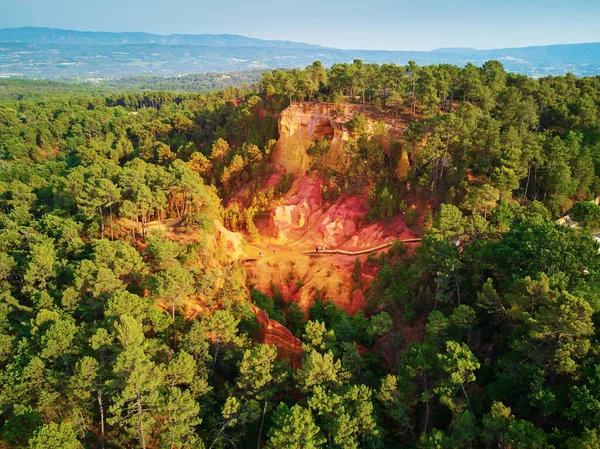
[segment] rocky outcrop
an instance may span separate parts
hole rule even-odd
[[[350,256],[313,257],[297,252],[288,251],[284,248],[278,247],[276,253],[266,253],[265,256],[247,265],[248,278],[253,287],[263,292],[270,292],[273,285],[278,287],[286,301],[295,301],[302,311],[308,311],[315,299],[315,293],[319,291],[327,294],[327,298],[332,301],[341,309],[352,315],[363,309],[365,299],[352,278],[352,271],[356,257]],[[365,286],[373,278],[368,275],[364,276]]]
[[[297,242],[304,242],[309,250],[316,245],[349,250],[358,250],[375,246],[392,240],[412,238],[416,236],[408,231],[402,217],[398,217],[384,224],[378,222],[366,225],[362,222],[368,210],[365,196],[357,197],[343,195],[333,203],[324,203],[322,199],[321,190],[322,183],[317,176],[312,175],[303,178],[293,186],[293,194],[286,198],[285,203],[275,207],[270,215],[266,231],[269,236],[275,238],[279,244],[285,244]]]
[[[354,252],[371,248],[400,239],[407,239],[416,237],[407,228],[403,216],[399,214],[384,222],[366,223],[368,186],[355,196],[343,194],[333,201],[323,201],[324,180],[317,171],[310,172],[314,159],[306,152],[315,140],[327,137],[330,143],[329,151],[319,159],[322,168],[340,169],[344,145],[352,136],[347,124],[355,114],[363,114],[372,132],[382,119],[386,124],[387,134],[382,137],[383,150],[389,155],[392,148],[399,148],[389,143],[393,139],[399,139],[406,126],[405,119],[379,113],[372,108],[360,105],[303,102],[293,104],[282,112],[279,118],[279,139],[271,159],[277,172],[267,184],[272,186],[281,172],[296,173],[295,180],[285,197],[275,204],[268,217],[256,220],[263,242],[255,242],[257,255],[247,258],[248,282],[260,291],[266,292],[276,285],[287,301],[295,301],[304,312],[311,306],[317,296],[324,295],[349,314],[354,314],[363,309],[365,301],[364,290],[373,279],[374,273],[362,273],[360,283],[352,276],[357,256]],[[280,347],[288,347],[292,354],[296,347],[285,332],[262,316],[263,328],[273,330],[263,335],[266,341],[272,341]],[[398,179],[405,179],[410,169],[410,160],[405,155],[398,157]],[[319,257],[304,251],[314,251],[316,246],[352,252],[350,254],[340,253]],[[368,255],[360,254],[358,258],[364,269]]]
[[[284,110],[279,117],[279,139],[273,155],[274,164],[279,168],[288,172],[302,173],[309,169],[312,159],[306,151],[315,139],[321,139],[327,137],[331,143],[331,152],[340,153],[344,142],[348,140],[349,134],[345,124],[349,118],[343,112],[344,106],[326,103],[294,103]]]
[[[300,363],[303,351],[301,341],[297,338],[285,327],[277,321],[270,319],[268,315],[264,310],[260,309],[254,305],[251,306],[255,314],[260,328],[258,339],[261,343],[269,345],[275,345],[278,351],[279,357],[289,359],[293,368],[299,368]]]
[[[356,114],[363,114],[368,120],[368,125],[372,128],[381,120],[385,121],[389,137],[400,138],[407,124],[399,118],[381,115],[374,109],[364,105],[351,104],[318,103],[298,102],[292,104],[281,113],[278,120],[280,137],[273,155],[273,161],[280,170],[284,171],[304,174],[310,167],[313,159],[306,151],[315,140],[327,137],[330,142],[330,150],[322,161],[325,167],[336,168],[342,154],[344,143],[351,137],[351,133],[347,126],[347,122]],[[389,138],[385,138],[383,144],[385,149],[389,152]]]

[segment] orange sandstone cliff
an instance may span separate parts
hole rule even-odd
[[[278,120],[280,137],[273,155],[273,163],[277,169],[284,171],[303,175],[311,166],[312,158],[305,152],[315,140],[327,137],[330,142],[330,149],[323,161],[324,168],[336,168],[342,154],[344,143],[351,137],[351,133],[347,126],[347,122],[356,114],[363,114],[367,119],[371,131],[379,121],[384,121],[386,125],[386,131],[388,135],[383,142],[384,148],[389,151],[390,138],[399,139],[407,128],[407,121],[401,118],[382,115],[372,108],[363,105],[351,104],[297,102],[292,104],[281,113]],[[407,161],[405,153],[401,158],[403,166]]]

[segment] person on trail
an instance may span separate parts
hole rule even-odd
[[[317,246],[315,250],[316,253],[320,252],[319,251],[319,247]]]

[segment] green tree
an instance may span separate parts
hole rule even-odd
[[[438,361],[440,369],[444,372],[446,377],[442,380],[434,390],[440,397],[440,401],[453,410],[460,409],[460,404],[456,402],[455,397],[456,391],[460,388],[470,408],[469,398],[464,385],[475,381],[475,371],[479,369],[480,365],[476,357],[464,343],[459,343],[452,341],[446,341],[446,352],[442,354],[438,354]]]
[[[29,449],[81,449],[84,447],[78,440],[71,424],[67,423],[55,424],[57,423],[49,423],[51,424],[44,425],[29,442]]]
[[[174,266],[160,272],[154,276],[152,284],[152,291],[157,297],[166,299],[170,307],[173,327],[175,324],[175,311],[177,306],[183,304],[189,295],[194,292],[193,283],[193,276],[188,270],[180,266]]]
[[[142,449],[146,449],[150,432],[156,420],[156,411],[160,404],[159,388],[163,385],[165,373],[164,369],[152,361],[148,353],[148,343],[144,335],[141,324],[129,316],[123,315],[115,326],[121,349],[117,357],[113,370],[115,379],[112,385],[115,394],[109,412],[112,416],[107,420],[109,424],[117,426],[131,435],[136,436]]]
[[[301,369],[296,372],[296,381],[299,388],[305,392],[309,392],[317,386],[326,386],[333,387],[341,385],[348,377],[347,373],[342,368],[341,361],[334,359],[334,354],[330,351],[322,354],[313,349],[307,353],[303,362]]]
[[[320,429],[314,422],[310,411],[298,405],[289,408],[284,404],[280,404],[276,409],[273,418],[273,426],[269,431],[269,437],[267,447],[272,449],[284,447],[291,449],[315,449],[321,447],[325,441],[319,434]]]
[[[237,383],[238,388],[243,391],[245,396],[263,402],[263,405],[260,428],[258,434],[257,448],[260,448],[265,416],[271,401],[276,391],[276,386],[282,379],[282,373],[278,372],[275,362],[277,355],[277,347],[260,344],[245,351],[240,366],[240,374]]]

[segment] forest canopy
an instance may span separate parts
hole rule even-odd
[[[412,448],[590,448],[599,446],[600,408],[600,257],[590,229],[600,221],[598,206],[591,202],[600,192],[600,78],[569,75],[534,79],[506,72],[497,60],[475,67],[370,64],[359,61],[325,68],[319,61],[304,69],[266,71],[258,82],[205,94],[187,89],[162,90],[160,79],[152,82],[156,90],[121,90],[138,79],[98,91],[25,82],[13,84],[0,106],[0,445],[5,448]],[[311,307],[303,311],[276,286],[261,292],[249,284],[243,262],[234,258],[223,235],[236,231],[249,240],[261,238],[256,221],[268,215],[292,187],[295,175],[283,173],[277,185],[265,187],[276,168],[270,162],[278,137],[277,119],[282,110],[296,101],[363,104],[383,118],[408,120],[407,129],[383,151],[384,125],[373,131],[359,113],[346,124],[350,136],[336,170],[313,169],[323,180],[325,201],[366,194],[371,211],[364,222],[385,221],[398,214],[413,214],[406,205],[416,198],[430,206],[431,213],[412,218],[423,240],[414,252],[401,244],[355,265],[353,280],[362,288],[367,268],[373,281],[364,285],[366,308],[351,316],[334,305],[326,291],[316,291]],[[260,328],[254,307],[265,311],[301,341],[301,361],[293,364],[273,346],[259,343]],[[308,150],[316,162],[329,150],[329,142],[321,139]],[[177,239],[160,229],[174,220],[190,238]],[[554,221],[570,210],[580,226],[565,226]],[[410,167],[402,177],[395,169],[403,156]]]

